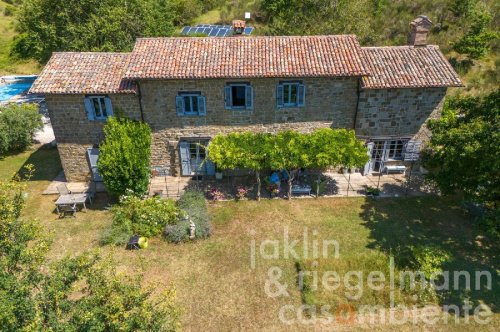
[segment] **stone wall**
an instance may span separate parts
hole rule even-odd
[[[178,141],[184,138],[210,138],[219,133],[227,133],[239,130],[273,133],[288,129],[309,132],[320,127],[345,128],[353,128],[356,116],[356,132],[359,137],[401,136],[416,137],[425,140],[428,134],[425,125],[426,119],[439,117],[446,90],[445,88],[425,89],[397,89],[363,90],[360,95],[358,111],[356,115],[357,89],[357,78],[310,78],[300,79],[306,86],[305,107],[277,109],[276,104],[276,86],[281,80],[271,79],[227,80],[218,79],[210,80],[196,80],[144,81],[140,83],[145,121],[152,127],[153,134],[152,153],[152,165],[171,168],[171,174],[179,174],[179,160]],[[88,121],[84,106],[84,95],[47,95],[46,100],[66,177],[70,181],[83,181],[88,179],[90,175],[86,155],[86,149],[103,141],[103,129],[104,121]],[[254,95],[253,110],[227,110],[224,106],[224,86],[230,82],[248,82],[252,84]],[[175,97],[182,91],[199,91],[206,99],[206,116],[176,116]],[[130,94],[110,95],[115,111],[121,109],[126,117],[140,120],[139,100],[136,95]]]
[[[322,127],[343,128],[353,128],[355,111],[357,100],[357,78],[314,78],[296,79],[306,85],[305,107],[295,108],[276,108],[276,87],[280,79],[269,79],[226,80],[220,79],[202,80],[145,81],[140,83],[143,100],[144,117],[146,122],[150,124],[153,130],[152,163],[155,166],[169,167],[173,174],[179,174],[178,143],[181,138],[212,137],[219,133],[227,133],[237,130],[246,130],[260,132],[274,132],[290,129],[306,132]],[[224,104],[224,86],[231,82],[249,82],[253,88],[253,110],[226,110]],[[182,91],[199,91],[206,99],[206,116],[176,116],[175,97]],[[285,81],[294,81],[293,78]]]
[[[446,88],[422,88],[418,89],[384,89],[362,90],[360,96],[356,125],[356,134],[361,137],[389,136],[406,137],[410,137],[424,141],[428,140],[429,136],[428,130],[425,124],[429,118],[436,118],[440,116],[446,92]]]
[[[68,181],[85,181],[89,179],[90,173],[86,156],[86,150],[91,147],[100,143],[103,139],[103,129],[104,121],[89,121],[84,106],[84,95],[46,95],[46,101],[60,156],[65,175]],[[134,95],[124,95],[110,95],[114,110],[119,109],[123,111],[124,115],[138,120],[140,116],[138,105],[138,98]]]

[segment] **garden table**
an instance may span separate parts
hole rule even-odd
[[[82,193],[80,194],[68,194],[60,195],[56,202],[55,203],[58,214],[60,212],[58,207],[65,205],[71,205],[73,204],[82,205],[84,210],[86,211],[86,201],[90,198],[88,193]]]

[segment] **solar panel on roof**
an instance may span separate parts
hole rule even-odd
[[[204,29],[204,33],[208,35],[212,29],[213,28],[208,27]]]
[[[229,30],[225,29],[219,29],[219,31],[217,35],[217,36],[222,37],[222,36],[226,36],[227,31]]]
[[[227,29],[228,29],[228,30],[232,28],[231,26],[224,26],[221,28]]]
[[[214,37],[212,36],[217,36],[218,33],[220,29],[216,28],[213,28],[209,34],[209,36]]]
[[[187,34],[190,29],[190,27],[188,26],[185,27],[184,26],[181,32],[183,34]]]
[[[254,28],[252,27],[246,27],[244,30],[244,34],[249,35],[252,33]]]
[[[198,27],[197,29],[196,27],[195,33],[203,33],[204,29],[205,28]]]

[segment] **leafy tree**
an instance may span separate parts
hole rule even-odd
[[[34,104],[19,104],[11,103],[0,108],[0,156],[9,151],[22,151],[31,145],[34,133],[43,127],[41,116],[38,111],[38,106]]]
[[[48,61],[53,51],[130,51],[137,37],[150,36],[170,35],[174,32],[172,7],[169,0],[26,0],[20,8],[18,15],[18,30],[20,34],[15,41],[13,53],[26,58],[34,58],[42,62]]]
[[[323,170],[333,167],[343,166],[348,168],[355,167],[362,167],[368,160],[367,150],[362,141],[356,138],[354,131],[343,129],[337,129],[333,130],[328,128],[319,129],[310,134],[308,148],[310,167]],[[320,174],[318,174],[318,184],[316,187],[316,195],[319,196],[319,188]]]
[[[491,16],[488,12],[482,11],[478,11],[473,14],[471,26],[464,36],[455,43],[453,47],[458,53],[465,54],[471,59],[478,59],[484,57],[488,51],[492,40],[499,37],[499,34],[489,30],[489,25],[491,21]]]
[[[310,149],[309,150],[310,141],[308,136],[292,130],[280,132],[275,135],[270,135],[265,141],[265,148],[267,152],[269,161],[269,165],[271,169],[282,170],[286,172],[288,179],[288,199],[291,199],[292,191],[292,184],[297,170],[311,166]]]
[[[265,142],[268,138],[269,134],[246,132],[241,133],[231,133],[227,135],[218,135],[211,140],[208,150],[208,156],[220,169],[235,169],[237,168],[250,169],[255,172],[257,184],[257,200],[260,200],[261,186],[260,172],[269,168],[266,157]]]
[[[467,199],[485,203],[497,208],[500,195],[500,144],[500,89],[483,97],[465,97],[449,99],[444,107],[442,117],[438,120],[429,120],[429,127],[432,131],[432,136],[429,146],[424,155],[424,164],[430,171],[428,178],[439,186],[443,193],[448,194],[459,191],[463,193]]]
[[[73,258],[66,258],[49,266],[43,266],[51,243],[45,235],[46,231],[39,222],[20,217],[25,203],[26,182],[17,180],[6,182],[0,181],[0,297],[0,323],[3,331],[91,331],[101,331],[174,330],[178,329],[179,313],[173,302],[174,294],[172,289],[152,298],[152,289],[143,290],[139,278],[130,279],[119,276],[114,269],[109,260],[102,260],[96,253],[86,253]],[[28,165],[26,173],[28,180],[33,173],[33,167]]]
[[[123,118],[110,117],[104,127],[105,139],[100,148],[100,154],[98,162],[98,169],[108,190],[115,195],[124,195],[129,189],[136,195],[140,196],[147,192],[150,175],[151,137],[151,129],[147,124]]]

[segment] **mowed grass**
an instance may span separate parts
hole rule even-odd
[[[344,287],[332,293],[321,289],[305,294],[297,288],[297,263],[309,264],[320,273],[334,269],[342,275],[347,270],[359,270],[366,274],[373,270],[386,270],[391,252],[396,260],[405,247],[421,243],[443,243],[454,255],[456,265],[468,269],[498,270],[498,244],[491,243],[472,229],[454,201],[433,197],[427,198],[368,200],[361,198],[274,200],[211,203],[209,207],[214,229],[211,239],[178,245],[167,244],[162,238],[152,238],[148,249],[139,251],[127,251],[122,248],[99,246],[99,239],[104,229],[110,226],[112,218],[106,207],[110,202],[106,195],[98,195],[97,200],[87,212],[79,212],[76,218],[59,219],[53,211],[56,195],[42,196],[41,193],[61,168],[56,149],[35,149],[0,160],[0,179],[6,179],[26,163],[34,163],[38,170],[29,186],[29,196],[24,217],[36,217],[41,221],[53,238],[49,261],[97,248],[105,255],[111,255],[120,272],[127,274],[143,273],[145,284],[156,286],[158,291],[172,285],[176,287],[178,304],[183,309],[182,326],[185,331],[256,330],[317,330],[332,327],[347,329],[352,325],[340,325],[325,326],[320,323],[284,325],[279,318],[280,309],[287,305],[298,308],[305,303],[318,306],[326,304],[334,306],[345,303],[355,306],[360,303],[388,305],[388,291],[367,291],[358,302],[346,300]],[[489,306],[495,314],[493,324],[481,326],[474,323],[459,326],[461,330],[487,329],[494,330],[500,327],[498,311],[498,277],[491,291],[464,294],[474,303],[483,303]],[[313,241],[321,244],[323,240],[337,240],[340,249],[338,258],[312,259]],[[287,295],[272,297],[266,290],[266,281],[271,294],[278,290],[269,283],[271,268],[279,268],[282,273],[278,280],[281,285],[286,285]],[[286,236],[289,241],[297,240],[296,250],[298,258],[284,258],[283,247]],[[401,326],[379,325],[372,326],[356,325],[358,327],[379,330],[410,330],[416,327],[411,324]],[[456,330],[457,326],[439,324],[431,328],[419,323],[418,328]],[[265,259],[260,251],[261,245],[264,255],[271,255],[276,244],[280,247],[277,258]],[[452,296],[443,296],[442,303],[455,303],[460,300]],[[287,319],[297,319],[295,312],[287,310]],[[256,248],[255,266],[252,265],[252,248]],[[304,243],[308,244],[308,255],[304,254]],[[305,233],[309,240],[303,241]]]

